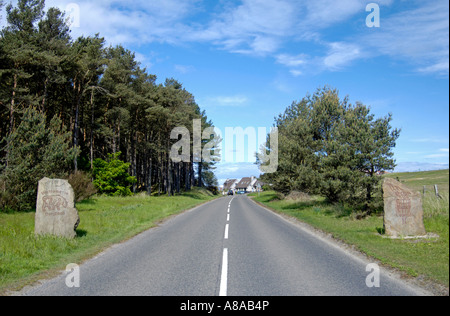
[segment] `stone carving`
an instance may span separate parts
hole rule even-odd
[[[73,190],[68,181],[56,179],[56,180],[45,178],[39,182],[37,202],[35,222],[35,235],[51,235],[68,238],[76,238],[76,230],[79,224],[80,220],[78,212],[75,208],[75,196]]]
[[[413,191],[394,179],[388,178],[384,180],[383,188],[385,212],[384,219],[385,231],[386,235],[394,237],[421,236],[426,235],[423,219],[423,211],[421,193]]]

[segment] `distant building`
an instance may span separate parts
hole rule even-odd
[[[239,180],[235,179],[228,179],[224,184],[223,188],[223,192],[226,193],[230,191],[236,192],[236,187],[239,182]]]
[[[250,177],[242,178],[240,182],[236,185],[236,191],[248,193],[257,192],[257,185],[258,179],[252,176],[253,177]]]
[[[222,190],[224,194],[228,193],[229,191],[233,191],[233,193],[240,192],[249,193],[258,192],[262,192],[262,187],[265,183],[260,182],[257,178],[252,176],[253,177],[247,177],[240,179],[242,180],[230,179],[226,180],[226,181],[223,186],[223,190]]]

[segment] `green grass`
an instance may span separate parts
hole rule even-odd
[[[379,216],[370,217],[363,220],[357,220],[351,209],[347,209],[343,207],[326,203],[323,198],[315,197],[309,202],[301,202],[278,200],[275,192],[266,192],[258,196],[254,196],[255,200],[279,212],[293,217],[331,234],[336,238],[348,244],[353,245],[359,250],[376,259],[388,266],[393,267],[405,272],[412,277],[423,276],[448,288],[449,284],[449,196],[448,191],[442,190],[443,200],[438,200],[432,192],[425,195],[423,203],[425,216],[424,221],[427,232],[438,234],[441,238],[428,240],[393,240],[381,237],[380,233],[383,228],[383,218]],[[422,189],[424,183],[437,183],[448,188],[448,171],[412,174],[398,174],[389,176],[398,177],[409,187]]]
[[[24,213],[0,214],[0,294],[8,289],[16,290],[43,277],[51,275],[57,271],[63,269],[70,263],[80,263],[114,244],[119,243],[155,226],[164,219],[207,201],[215,199],[208,191],[191,191],[180,196],[170,197],[165,196],[157,197],[148,197],[144,195],[139,195],[131,197],[97,197],[77,204],[76,206],[79,211],[81,222],[77,230],[78,237],[73,240],[51,237],[34,237],[34,212]]]

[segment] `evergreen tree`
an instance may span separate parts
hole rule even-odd
[[[294,190],[323,195],[331,202],[337,202],[349,204],[365,211],[367,215],[380,207],[380,184],[382,172],[395,169],[395,162],[392,151],[400,134],[400,130],[392,128],[390,124],[392,120],[391,114],[386,117],[377,119],[370,113],[370,109],[360,102],[353,106],[348,103],[348,98],[341,99],[337,90],[326,87],[319,90],[312,96],[308,96],[298,103],[294,103],[281,115],[277,118],[275,124],[279,132],[279,167],[276,173],[263,175],[263,181],[272,183],[275,189],[286,194]],[[258,164],[263,166],[265,152],[269,150],[270,146],[262,147],[262,152]]]
[[[36,96],[29,90],[33,87],[28,83],[35,73],[38,54],[39,50],[37,40],[37,30],[35,25],[43,16],[44,0],[19,0],[16,9],[11,4],[6,7],[8,26],[2,32],[1,36],[3,49],[6,61],[5,68],[1,70],[3,80],[7,81],[5,94],[7,95],[7,99],[3,100],[9,109],[9,133],[12,132],[15,126],[15,117],[25,106],[25,104],[32,104],[37,105]]]
[[[71,38],[65,15],[58,8],[50,8],[45,12],[44,0],[18,0],[17,5],[7,5],[5,13],[7,24],[0,32],[0,162],[0,174],[3,180],[15,176],[13,170],[18,170],[14,144],[9,143],[18,137],[19,127],[32,109],[35,113],[35,124],[23,125],[20,129],[21,136],[26,128],[30,128],[38,135],[37,126],[51,126],[53,117],[57,116],[61,130],[67,130],[71,135],[72,159],[71,171],[81,170],[93,171],[95,158],[107,159],[108,155],[121,153],[120,158],[128,167],[127,172],[137,180],[132,183],[131,192],[146,191],[148,195],[156,192],[170,195],[205,184],[205,176],[209,179],[214,168],[214,162],[200,161],[191,154],[191,162],[172,162],[169,156],[174,141],[169,138],[173,128],[185,126],[193,136],[193,120],[201,120],[203,129],[213,125],[195,102],[195,98],[176,79],[167,79],[164,84],[156,85],[156,77],[142,68],[132,52],[121,46],[107,48],[102,36]],[[38,167],[38,161],[31,161],[27,167]],[[2,180],[0,190],[7,191]],[[47,177],[53,174],[52,170],[47,170]],[[28,140],[24,140],[22,145],[27,146]],[[209,140],[203,140],[202,148]],[[38,123],[37,114],[43,121]],[[30,146],[38,141],[30,141]],[[64,167],[67,159],[62,159]],[[8,159],[12,159],[10,167]]]
[[[38,84],[37,91],[40,96],[39,107],[45,113],[50,103],[56,99],[55,93],[51,93],[56,90],[58,85],[62,85],[69,80],[67,71],[68,63],[67,59],[71,43],[70,31],[65,22],[64,14],[58,9],[54,8],[50,8],[47,12],[46,17],[39,22],[38,44],[39,46],[38,63],[39,65],[36,73],[36,77]]]
[[[31,107],[26,110],[21,119],[21,124],[7,138],[6,156],[4,160],[8,162],[4,171],[0,177],[0,181],[4,184],[2,200],[5,205],[1,205],[2,209],[6,207],[16,210],[26,210],[34,207],[36,200],[37,185],[40,180],[45,177],[52,177],[59,178],[67,176],[71,168],[71,161],[78,153],[71,147],[70,138],[70,133],[63,128],[60,120],[56,115],[47,125],[45,115]]]
[[[370,113],[370,109],[362,104],[357,102],[357,105],[346,113],[346,130],[343,136],[350,149],[355,148],[358,150],[348,150],[349,158],[352,162],[353,168],[365,176],[359,178],[360,195],[353,198],[358,200],[368,215],[375,210],[381,208],[381,174],[385,171],[394,170],[396,166],[395,160],[393,158],[394,154],[392,150],[396,146],[396,142],[400,135],[401,130],[392,128],[391,123],[393,118],[391,113],[385,117],[376,119],[374,115]]]
[[[2,19],[2,15],[1,15],[4,3],[3,0],[0,0],[0,19]]]

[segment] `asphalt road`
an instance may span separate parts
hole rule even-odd
[[[347,252],[339,247],[307,230],[286,220],[258,205],[245,196],[221,198],[180,215],[126,242],[113,247],[79,267],[79,287],[68,288],[66,280],[77,280],[65,272],[55,279],[48,280],[22,294],[33,296],[386,296],[400,296],[421,295],[426,294],[391,276],[382,270],[378,287],[368,287],[365,282],[372,270],[366,271],[368,262]]]

